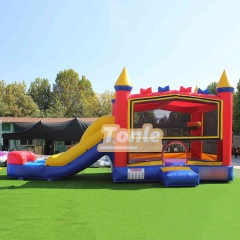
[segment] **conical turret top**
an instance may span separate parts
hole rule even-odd
[[[219,81],[217,85],[217,90],[219,93],[222,92],[233,92],[234,89],[230,84],[226,74],[226,71],[224,70]]]
[[[198,86],[196,86],[194,92],[194,93],[198,93]]]
[[[124,90],[131,91],[132,89],[132,84],[131,82],[126,68],[124,66],[124,68],[121,73],[116,82],[114,87],[116,91],[119,90]]]

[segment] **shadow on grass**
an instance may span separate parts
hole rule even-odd
[[[48,181],[46,180],[37,180],[27,179],[21,180],[8,178],[8,176],[4,175],[0,175],[0,181],[7,180],[2,188],[0,184],[0,190],[7,189],[20,189],[33,188],[56,189],[99,189],[122,190],[136,190],[156,188],[166,188],[161,182],[134,182],[114,183],[112,179],[112,175],[110,171],[109,173],[80,173],[71,177],[65,179]]]

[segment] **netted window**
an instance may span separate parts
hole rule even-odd
[[[157,101],[138,102],[132,105],[133,114],[130,114],[130,122],[132,128],[142,128],[143,124],[152,124],[153,128],[157,128],[161,129],[164,133],[164,138],[171,140],[178,139],[181,137],[186,140],[189,139],[205,138],[212,139],[220,138],[220,127],[221,115],[220,111],[221,107],[220,102],[213,100],[188,99],[184,100],[180,98],[175,98],[163,99],[163,101],[160,97]]]

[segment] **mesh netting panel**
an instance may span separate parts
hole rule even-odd
[[[203,141],[203,145],[202,149],[203,147],[202,151],[203,153],[216,154],[217,154],[217,141]]]
[[[206,136],[215,136],[217,135],[218,123],[218,114],[217,110],[213,110],[215,111],[212,111],[204,113],[203,118],[203,135]]]
[[[164,132],[164,136],[172,137],[183,136],[190,136],[190,130],[187,126],[187,122],[191,121],[190,120],[190,114],[181,113],[165,111],[161,110],[161,114],[155,111],[150,111],[138,112],[134,113],[134,128],[142,128],[143,124],[152,124],[154,128],[159,128]]]

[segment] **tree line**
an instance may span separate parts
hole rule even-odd
[[[34,117],[49,118],[68,118],[79,117],[83,118],[92,117],[98,117],[110,114],[111,112],[111,100],[114,92],[106,90],[104,93],[94,93],[91,82],[85,76],[79,77],[78,73],[71,69],[59,71],[56,77],[55,82],[52,86],[47,78],[36,78],[30,85],[28,89],[26,84],[24,81],[7,84],[4,80],[0,81],[0,93],[1,91],[0,100],[0,116],[5,117],[29,117],[36,118]]]
[[[103,93],[95,93],[89,80],[85,76],[79,77],[78,73],[71,69],[59,71],[56,77],[55,82],[52,86],[47,78],[36,78],[30,85],[28,89],[25,81],[8,84],[3,80],[0,81],[0,107],[0,116],[5,117],[26,117],[57,118],[68,118],[79,117],[84,118],[93,117],[99,117],[111,114],[111,100],[114,93],[115,92],[107,90]],[[239,81],[233,95],[233,132],[240,135],[240,79]],[[217,82],[212,82],[207,87],[211,94],[217,94],[216,90]]]

